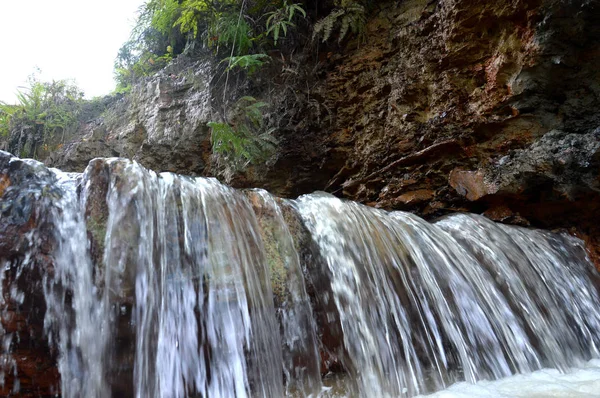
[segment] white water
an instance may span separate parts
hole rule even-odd
[[[411,214],[400,212],[389,213],[342,201],[330,195],[316,194],[298,199],[298,208],[329,267],[333,295],[339,312],[347,354],[343,359],[357,384],[350,395],[385,397],[410,396],[441,388],[459,380],[474,382],[485,379],[500,379],[515,372],[526,373],[550,365],[563,370],[597,356],[600,336],[600,318],[597,275],[586,259],[581,243],[573,238],[519,228],[500,226],[480,216],[457,215],[432,225]]]
[[[595,398],[600,397],[600,360],[595,359],[578,367],[568,369],[566,373],[555,369],[544,369],[526,374],[519,374],[493,381],[483,380],[474,384],[466,382],[459,382],[452,385],[447,388],[428,395],[418,395],[413,398]],[[355,398],[359,396],[356,392],[349,391],[349,382],[344,377],[327,379],[321,398]]]
[[[282,202],[303,226],[289,224],[280,202],[262,190],[242,194],[211,179],[183,177],[168,173],[158,175],[126,160],[109,160],[103,165],[106,176],[106,197],[96,197],[98,170],[90,167],[80,182],[56,171],[56,192],[49,196],[45,214],[55,233],[54,274],[44,274],[45,328],[49,341],[57,350],[63,397],[208,397],[402,397],[435,392],[436,397],[485,397],[600,396],[599,375],[600,358],[600,279],[587,258],[581,241],[569,236],[496,224],[478,215],[455,215],[431,224],[409,213],[376,210],[320,193]],[[322,387],[319,366],[323,352],[338,358],[346,373],[326,376]],[[5,374],[17,372],[9,347],[15,335],[1,331]],[[97,265],[91,258],[89,237],[102,231],[101,251]],[[107,210],[101,220],[91,217],[90,205],[104,200]],[[25,293],[13,285],[1,297],[21,303]],[[35,266],[27,257],[18,263],[17,271]],[[324,335],[338,336],[339,345],[328,345]],[[0,282],[13,265],[7,263],[0,274]],[[298,238],[305,227],[307,239]]]
[[[570,368],[567,373],[562,373],[556,369],[545,369],[524,375],[520,374],[494,381],[481,381],[476,384],[471,384],[464,382],[458,383],[444,390],[422,397],[435,398],[517,398],[589,398],[600,397],[600,360],[591,360],[580,368]]]
[[[213,180],[184,178],[166,173],[159,176],[132,163],[125,165],[124,173],[131,177],[124,181],[116,176],[111,180],[107,201],[110,214],[107,227],[105,261],[107,270],[117,270],[122,285],[112,289],[127,297],[129,288],[135,291],[132,321],[135,326],[136,346],[133,380],[135,396],[185,397],[192,391],[211,397],[246,397],[251,391],[265,397],[283,396],[282,349],[262,244],[253,211],[245,197]]]

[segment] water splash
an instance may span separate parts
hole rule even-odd
[[[544,369],[528,374],[520,374],[493,381],[481,381],[475,384],[463,382],[455,384],[447,389],[425,396],[429,398],[468,398],[472,397],[485,398],[545,398],[552,397],[575,398],[592,398],[597,397],[600,390],[600,360],[595,359],[577,368],[569,369],[565,373],[555,369]]]

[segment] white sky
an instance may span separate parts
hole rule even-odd
[[[128,38],[135,21],[137,9],[145,0],[0,0],[0,37],[2,42],[0,60],[0,101],[14,103],[17,87],[22,86],[38,66],[41,70],[40,80],[46,81],[64,79],[73,79],[84,92],[87,98],[108,94],[114,89],[113,64],[119,48]]]

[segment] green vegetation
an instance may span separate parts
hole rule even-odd
[[[285,0],[149,0],[141,9],[137,24],[129,41],[121,48],[115,64],[115,72],[117,83],[117,92],[127,92],[136,81],[159,70],[175,57],[182,55],[193,56],[201,49],[212,52],[224,67],[220,70],[227,75],[223,88],[223,103],[216,105],[224,110],[228,108],[225,98],[230,71],[243,71],[251,76],[272,59],[265,52],[282,45],[290,30],[295,27],[295,20],[307,15],[302,5]],[[243,97],[234,101],[229,112],[233,116],[209,123],[211,130],[212,150],[221,173],[226,177],[250,164],[265,162],[275,149],[276,141],[272,135],[273,129],[268,129],[264,120],[263,111],[269,104],[250,97]]]
[[[63,143],[67,131],[76,125],[83,100],[83,93],[72,83],[64,80],[48,82],[40,82],[34,77],[30,77],[29,87],[17,93],[18,104],[12,105],[0,103],[0,135],[8,138],[12,131],[18,135],[17,139],[21,144],[20,149],[20,156],[35,156],[40,151],[48,151],[50,145],[59,145]]]
[[[11,105],[0,102],[0,137],[7,138],[10,133],[10,128],[11,122],[13,115],[17,112],[18,108],[16,105]]]
[[[225,58],[222,62],[226,62],[228,65],[225,71],[229,71],[237,67],[247,70],[250,75],[254,73],[267,62],[271,58],[265,54],[248,54],[250,55],[234,56]]]
[[[264,162],[272,156],[276,148],[277,142],[272,134],[273,130],[266,127],[263,109],[269,105],[252,97],[246,96],[236,102],[230,122],[211,122],[207,124],[211,129],[211,139],[213,155],[219,168],[219,172],[229,180],[233,174],[244,169],[249,164],[259,164]]]
[[[285,63],[285,54],[291,54],[298,42],[297,24],[311,17],[307,13],[308,5],[314,5],[313,18],[317,19],[318,3],[308,0],[297,2],[293,0],[148,0],[141,8],[137,23],[128,42],[123,45],[115,62],[116,92],[127,93],[136,81],[150,75],[163,68],[174,59],[182,55],[193,59],[202,52],[210,52],[216,57],[218,69],[214,84],[222,91],[222,95],[213,95],[214,107],[221,112],[221,120],[208,123],[211,130],[212,150],[221,174],[228,178],[248,165],[266,161],[273,154],[277,143],[262,114],[269,105],[252,97],[227,98],[230,73],[244,73],[251,78],[266,64],[274,60],[267,54],[277,49]],[[366,21],[366,6],[369,0],[328,0],[320,7],[326,9],[333,7],[333,11],[313,25],[313,38],[319,37],[323,43],[328,41],[337,29],[339,43],[351,32],[362,38]],[[304,25],[304,43],[309,37],[310,22]]]
[[[321,35],[322,42],[326,42],[332,36],[332,32],[337,28],[339,31],[338,38],[338,42],[341,42],[347,34],[350,29],[354,35],[361,37],[364,35],[364,29],[366,22],[366,11],[365,6],[356,1],[350,0],[335,0],[336,7],[332,12],[322,19],[315,23],[313,33],[313,39]]]
[[[287,34],[287,28],[296,26],[292,21],[297,13],[301,13],[306,19],[306,12],[298,3],[291,4],[286,0],[284,0],[283,6],[275,11],[272,11],[266,14],[268,17],[266,23],[267,30],[265,34],[274,36],[273,37],[274,44],[276,47],[282,31],[285,37]]]
[[[300,3],[290,3],[286,0],[262,0],[258,1],[244,0],[149,0],[141,9],[136,26],[133,31],[130,40],[122,46],[115,62],[115,74],[118,92],[125,92],[129,90],[132,83],[161,69],[172,59],[181,54],[193,54],[202,48],[211,50],[219,59],[230,59],[229,69],[236,60],[235,67],[247,67],[254,71],[263,63],[255,62],[266,55],[265,51],[280,44],[283,37],[287,36],[289,29],[295,26],[293,20],[300,15],[306,18],[306,13]],[[253,56],[251,58],[235,58],[235,57]]]
[[[115,63],[115,75],[117,82],[117,92],[127,92],[134,82],[161,69],[174,58],[182,54],[193,55],[202,49],[212,51],[219,60],[227,59],[231,61],[228,66],[231,70],[233,61],[240,60],[234,66],[244,68],[246,64],[254,73],[261,64],[255,61],[262,55],[273,49],[283,50],[288,34],[302,18],[308,18],[306,8],[311,2],[307,0],[295,3],[291,0],[148,0],[140,9],[138,19],[130,39],[121,47]],[[324,42],[328,41],[337,29],[339,43],[350,33],[363,37],[367,5],[374,2],[367,0],[332,0],[324,2],[334,6],[328,15],[313,24],[313,39],[318,37]],[[253,62],[240,62],[246,59]],[[254,58],[235,58],[251,56]]]

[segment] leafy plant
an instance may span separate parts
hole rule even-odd
[[[43,83],[34,80],[28,90],[17,92],[17,97],[19,102],[16,113],[17,117],[32,124],[42,125],[46,131],[51,132],[59,129],[63,130],[76,121],[76,114],[79,109],[83,94],[77,87],[65,81],[53,81],[49,83]]]
[[[58,141],[60,136],[60,142],[64,142],[66,131],[76,125],[78,115],[81,109],[83,94],[75,85],[67,81],[40,82],[31,76],[28,88],[25,88],[17,93],[17,105],[0,104],[0,132],[4,135],[16,134],[15,141],[20,143],[27,142],[26,156],[35,156],[37,148],[50,148],[46,145],[49,140]],[[23,153],[25,144],[15,148],[15,152]]]
[[[183,8],[178,0],[150,0],[142,12],[141,18],[141,23],[139,27],[146,29],[150,27],[155,29],[162,34],[167,35],[171,40],[175,25],[182,23],[178,22],[182,18],[183,12]]]
[[[273,35],[274,45],[276,46],[282,31],[284,36],[286,36],[288,27],[292,27],[296,26],[291,22],[297,12],[301,13],[306,18],[306,12],[299,3],[289,4],[288,0],[284,0],[283,6],[275,11],[270,12],[266,14],[268,17],[266,23],[267,30],[266,35]]]
[[[335,28],[339,29],[338,42],[342,41],[350,29],[354,35],[361,37],[364,33],[364,29],[366,22],[366,11],[364,5],[352,0],[335,0],[336,8],[327,16],[315,23],[313,30],[313,39],[320,35],[323,43],[330,39]]]
[[[219,15],[215,23],[208,32],[211,36],[208,43],[210,47],[223,46],[233,49],[233,53],[239,55],[247,54],[254,40],[252,29],[243,16],[238,12],[233,13],[226,13]]]
[[[17,106],[7,104],[3,102],[0,102],[0,137],[8,137],[10,133],[11,120],[13,115],[17,110]]]
[[[220,62],[227,62],[228,64],[226,71],[229,71],[237,67],[247,70],[250,75],[256,72],[256,70],[263,66],[270,58],[268,55],[260,53],[261,54],[253,54],[238,56],[228,57],[224,59]]]
[[[231,122],[211,122],[207,124],[211,129],[212,152],[217,164],[221,169],[221,173],[229,182],[233,174],[245,168],[249,164],[259,164],[267,161],[273,154],[278,142],[272,134],[275,129],[269,129],[265,126],[263,110],[269,104],[257,100],[253,97],[242,97],[236,104]]]
[[[175,26],[176,22],[180,17],[182,11],[179,0],[150,0],[140,7],[136,24],[132,31],[129,39],[121,47],[116,58],[114,66],[114,74],[117,85],[115,93],[125,93],[131,90],[131,85],[139,79],[152,74],[162,68],[176,55],[183,49],[186,41],[179,28]]]
[[[301,2],[295,3],[290,0],[148,0],[140,7],[137,21],[130,38],[121,48],[116,59],[114,68],[117,85],[115,92],[126,93],[136,81],[161,69],[172,59],[183,53],[193,55],[198,43],[214,51],[216,56],[222,59],[228,56],[229,67],[239,67],[254,71],[259,67],[264,60],[262,54],[248,58],[234,58],[264,52],[265,46],[278,45],[283,37],[287,36],[290,29],[295,26],[294,21],[300,14],[305,18],[307,14]],[[265,40],[268,36],[272,41]]]
[[[195,44],[203,41],[206,47],[215,49],[217,53],[222,49],[231,56],[247,55],[256,39],[251,23],[252,19],[244,11],[245,0],[148,0],[140,9],[137,21],[130,38],[120,49],[114,67],[117,86],[116,92],[128,92],[132,84],[141,78],[152,74],[165,66],[171,60],[186,51],[193,51]]]

